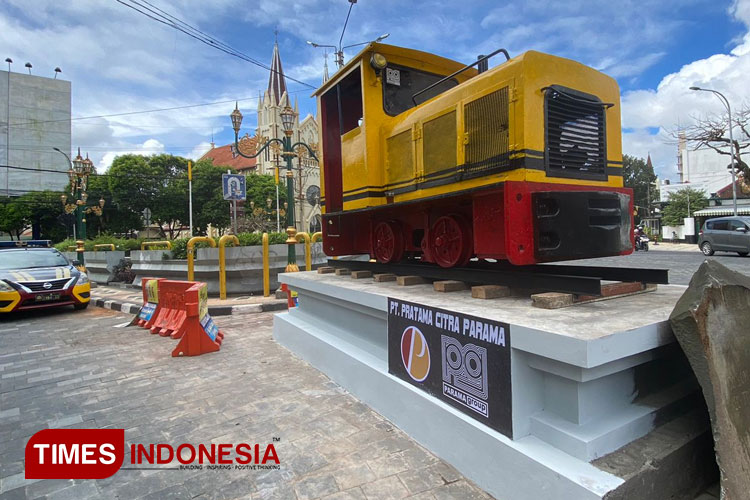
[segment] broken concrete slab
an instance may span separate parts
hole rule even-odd
[[[745,498],[750,488],[750,369],[750,277],[730,270],[714,260],[706,260],[692,278],[689,286],[677,303],[670,317],[671,326],[701,386],[711,419],[716,457],[721,476],[722,499],[733,500]]]

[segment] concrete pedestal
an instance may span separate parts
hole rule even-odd
[[[299,306],[274,318],[274,338],[315,366],[496,497],[520,499],[560,498],[581,500],[602,498],[625,486],[626,475],[594,466],[591,462],[643,437],[659,425],[695,409],[699,400],[697,383],[672,334],[667,318],[685,287],[661,285],[656,292],[554,310],[532,308],[529,298],[505,297],[489,300],[473,299],[469,290],[438,294],[430,284],[405,287],[389,282],[313,273],[279,274],[280,280],[299,293]],[[388,297],[509,324],[512,409],[512,439],[388,372]]]

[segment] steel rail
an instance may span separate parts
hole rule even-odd
[[[587,266],[555,265],[513,266],[505,263],[479,262],[471,262],[467,267],[457,268],[442,268],[431,264],[415,262],[404,262],[393,264],[383,264],[374,262],[333,260],[329,258],[327,266],[357,270],[367,270],[377,273],[391,273],[399,275],[414,275],[433,280],[457,280],[473,284],[500,285],[527,290],[557,292],[598,296],[602,295],[601,280],[668,284],[667,270],[659,269],[591,267]]]
[[[416,263],[383,264],[370,262],[356,261],[328,260],[328,265],[332,267],[347,268],[354,270],[367,270],[380,273],[391,273],[401,275],[414,275],[433,280],[457,280],[475,284],[483,284],[500,285],[534,290],[555,291],[578,294],[593,295],[601,295],[601,283],[599,278],[563,275],[542,274],[534,272],[520,272],[512,270],[496,270],[472,268],[468,267],[460,268],[443,268],[435,265]]]
[[[545,274],[582,276],[598,278],[607,281],[638,282],[656,284],[668,284],[668,269],[635,268],[625,267],[581,266],[562,264],[543,264],[524,266],[515,266],[506,262],[500,262],[494,263],[486,261],[482,262],[471,262],[468,267],[483,269],[506,269],[524,271]]]

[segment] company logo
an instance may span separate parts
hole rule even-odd
[[[427,378],[430,368],[430,352],[425,338],[423,334],[417,327],[409,326],[403,331],[401,339],[401,352],[403,364],[407,372],[412,379],[418,382],[422,382]]]
[[[53,285],[49,282],[45,282],[43,285],[43,288],[47,289],[51,289]]]
[[[459,341],[451,337],[441,335],[442,374],[443,380],[443,394],[462,405],[484,416],[489,417],[488,406],[487,349],[473,344],[462,345]]]
[[[123,465],[125,446],[123,429],[45,429],[34,434],[25,447],[25,478],[30,479],[102,479],[114,475]],[[266,445],[244,443],[234,444],[225,443],[208,445],[183,443],[178,445],[161,444],[130,444],[130,465],[146,465],[179,463],[179,468],[168,470],[191,469],[207,469],[248,470],[280,469],[280,463],[274,444],[270,443]],[[275,443],[281,439],[273,437]]]
[[[25,478],[30,479],[101,479],[109,477],[118,471],[122,464],[124,456],[124,429],[45,429],[34,434],[27,443],[25,450]]]

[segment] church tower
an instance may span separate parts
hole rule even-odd
[[[268,87],[263,95],[259,97],[256,136],[263,142],[271,138],[282,139],[284,134],[280,112],[287,106],[292,107],[297,114],[293,126],[292,143],[304,142],[313,147],[318,144],[318,126],[315,117],[308,115],[300,121],[298,105],[296,98],[293,104],[288,94],[278,43],[274,43]],[[299,162],[295,158],[293,162],[295,187],[295,212],[297,230],[302,231],[319,230],[321,213],[319,202],[320,196],[320,176],[318,163],[309,159]],[[258,156],[256,174],[274,175],[276,168],[286,169],[286,162],[269,147],[265,152]],[[284,172],[280,172],[280,179],[284,179]]]

